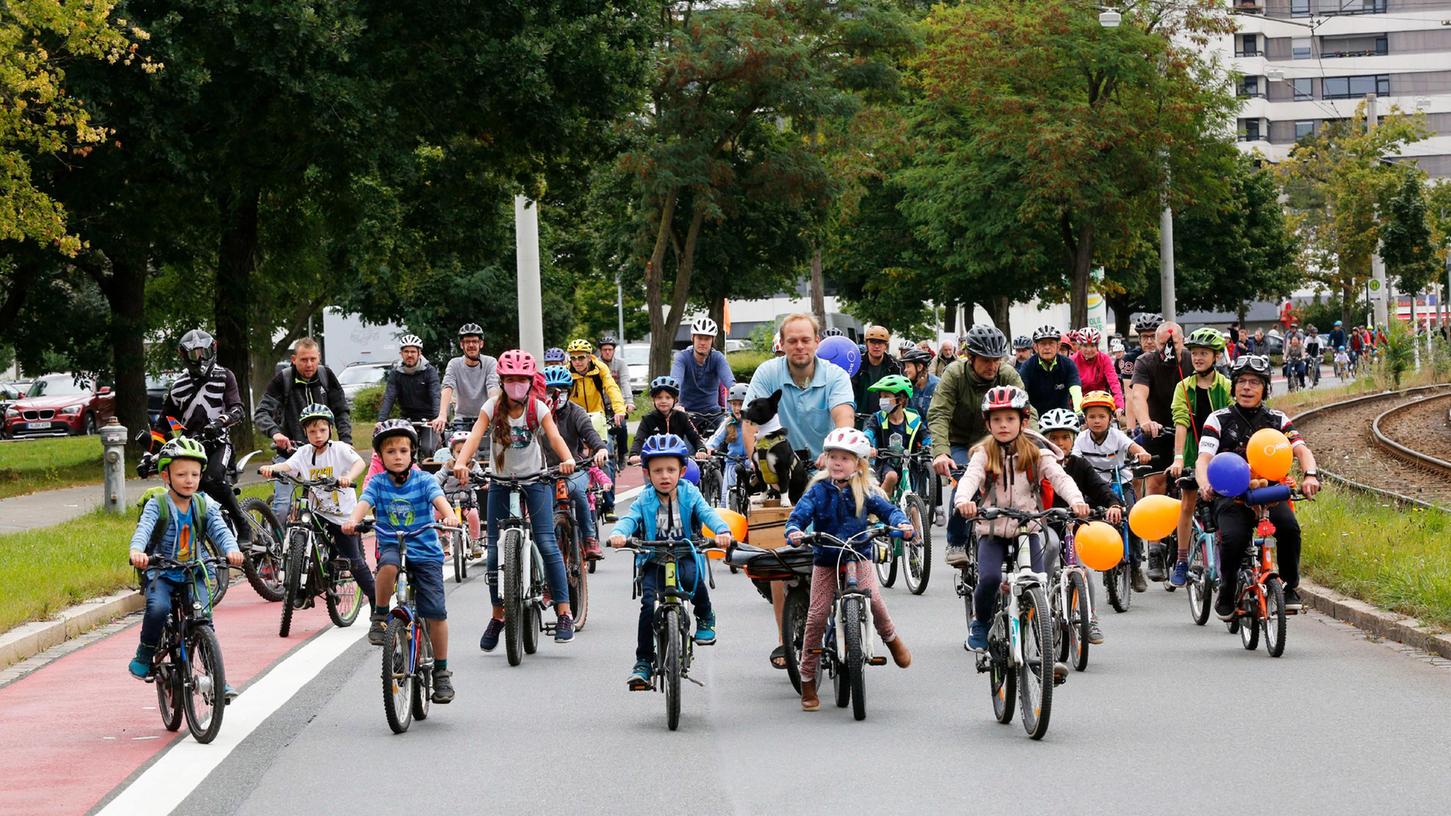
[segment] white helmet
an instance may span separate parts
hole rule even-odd
[[[869,455],[872,447],[865,433],[855,428],[839,428],[833,430],[826,436],[822,446],[824,451],[837,450],[849,452],[862,459]]]
[[[1068,431],[1076,433],[1079,429],[1079,422],[1076,414],[1068,409],[1059,408],[1047,411],[1039,419],[1039,429],[1041,433],[1046,434],[1053,431]]]
[[[690,331],[691,335],[703,335],[714,337],[718,335],[718,327],[716,323],[708,317],[699,317],[691,324]]]
[[[410,347],[418,348],[421,351],[423,347],[423,341],[417,336],[412,334],[408,334],[401,337],[399,341],[399,346],[400,350]]]

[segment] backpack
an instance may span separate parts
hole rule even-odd
[[[166,499],[167,488],[163,486],[154,486],[143,493],[137,503],[138,509],[137,517],[138,525],[147,502],[155,499],[158,505],[159,515],[145,550],[148,555],[153,554],[169,528],[171,517],[171,502]],[[205,519],[208,510],[205,495],[199,490],[193,497],[199,518]],[[199,545],[206,539],[205,523],[200,526],[201,537]]]

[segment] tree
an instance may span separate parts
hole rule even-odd
[[[1381,231],[1381,255],[1385,262],[1387,277],[1395,279],[1397,290],[1415,296],[1436,280],[1442,264],[1437,255],[1428,220],[1428,209],[1423,179],[1420,170],[1405,167],[1401,172],[1402,178],[1399,188],[1391,197],[1383,215]]]

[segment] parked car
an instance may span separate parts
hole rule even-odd
[[[724,351],[728,354],[739,351],[748,351],[753,349],[753,345],[749,339],[726,339]]]
[[[0,420],[3,420],[9,405],[16,400],[22,398],[29,387],[29,383],[13,382],[0,382]],[[3,425],[0,425],[0,433],[4,432]]]
[[[153,428],[160,418],[166,395],[178,375],[174,373],[169,372],[156,376],[150,376],[146,378],[148,417]]]
[[[392,367],[393,363],[355,363],[344,368],[337,376],[350,408],[357,393],[366,387],[384,384],[388,369]]]
[[[622,357],[627,367],[632,392],[638,394],[648,389],[649,371],[649,359],[650,347],[648,343],[629,343],[620,347],[618,352]]]
[[[6,435],[11,437],[44,435],[91,434],[114,414],[115,397],[110,386],[101,386],[86,378],[70,374],[52,374],[37,379],[22,398],[15,401],[6,408],[4,416],[4,427]]]

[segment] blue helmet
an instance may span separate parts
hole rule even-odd
[[[662,457],[675,457],[680,459],[683,466],[689,461],[692,451],[688,444],[679,436],[675,434],[657,434],[649,437],[643,443],[640,453],[641,464],[646,467],[652,459]]]
[[[668,375],[663,375],[653,379],[650,383],[649,388],[649,393],[652,397],[662,390],[670,392],[673,396],[678,397],[680,392],[680,384],[678,380],[672,376]]]
[[[562,348],[556,347],[547,348],[544,354],[544,360],[546,365],[557,364],[561,365],[565,362],[566,356],[565,352]]]
[[[546,388],[568,388],[572,387],[573,381],[573,376],[567,368],[557,365],[551,365],[544,368],[543,373],[545,380]]]

